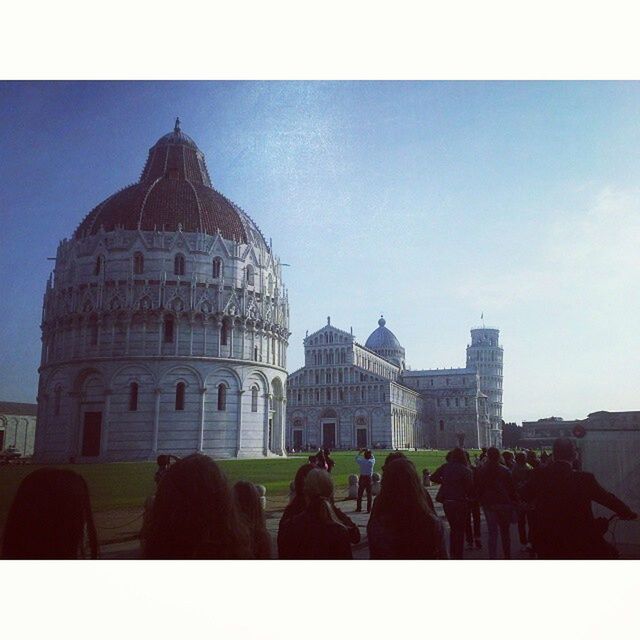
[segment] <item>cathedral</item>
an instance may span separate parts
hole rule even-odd
[[[467,347],[466,368],[411,370],[406,365],[405,350],[381,316],[376,328],[362,346],[352,333],[333,327],[328,317],[326,326],[304,338],[305,366],[290,374],[287,387],[287,443],[295,451],[323,446],[338,449],[383,448],[387,449],[434,448],[501,446],[502,386],[503,349],[499,344],[499,329],[480,327],[471,330],[471,342]]]
[[[289,334],[289,305],[279,260],[250,216],[213,188],[202,151],[181,129],[179,121],[151,147],[139,181],[120,190],[96,206],[58,248],[54,270],[45,288],[42,321],[42,350],[38,396],[35,459],[48,462],[70,461],[85,462],[153,459],[160,453],[183,455],[197,451],[219,458],[283,455],[285,450],[286,356]]]

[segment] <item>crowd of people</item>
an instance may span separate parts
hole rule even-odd
[[[539,459],[535,451],[501,452],[495,447],[485,449],[472,463],[467,452],[460,448],[450,451],[444,464],[430,476],[430,480],[440,485],[436,500],[442,504],[450,529],[450,554],[453,559],[463,559],[465,535],[468,549],[481,548],[480,507],[484,513],[488,534],[489,559],[498,559],[498,538],[501,543],[503,559],[511,559],[511,524],[517,524],[519,540],[523,550],[540,559],[614,559],[618,552],[605,538],[608,522],[606,518],[593,518],[592,501],[612,510],[618,518],[629,520],[638,518],[632,509],[600,486],[593,474],[579,470],[577,452],[572,439],[559,438],[554,443],[552,455],[543,452]]]
[[[360,471],[355,511],[361,511],[365,493],[369,519],[366,527],[370,559],[462,559],[466,537],[467,549],[481,548],[481,508],[487,525],[489,558],[497,559],[499,538],[505,560],[511,557],[511,525],[517,523],[520,543],[536,557],[546,559],[617,557],[614,548],[605,541],[606,519],[593,518],[592,501],[605,506],[622,519],[636,519],[637,513],[599,485],[593,475],[575,469],[576,450],[571,439],[556,440],[552,455],[540,460],[534,452],[501,452],[496,448],[486,449],[472,462],[467,451],[457,447],[447,454],[445,463],[429,476],[439,486],[435,501],[441,503],[450,529],[448,551],[443,526],[430,495],[413,462],[399,450],[389,454],[383,464],[379,495],[372,501],[372,481],[376,460],[371,450],[361,450],[355,459]],[[266,526],[264,510],[256,486],[248,482],[229,483],[219,465],[206,455],[194,454],[179,460],[168,456],[159,456],[155,494],[147,502],[140,536],[142,557],[152,559],[272,559],[272,540]],[[98,543],[87,485],[82,476],[71,470],[44,468],[33,472],[22,481],[13,501],[4,530],[2,553],[4,559],[65,559],[98,557]],[[331,472],[335,464],[326,448],[313,456],[295,472],[292,497],[280,520],[277,536],[277,556],[282,559],[353,559],[353,546],[361,542],[360,528],[336,505]]]

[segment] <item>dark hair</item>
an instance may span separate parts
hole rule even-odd
[[[490,447],[487,451],[487,457],[489,462],[495,463],[499,463],[500,461],[501,455],[499,449],[495,447]]]
[[[503,458],[506,462],[507,459],[514,459],[514,455],[512,451],[507,450],[502,453]]]
[[[98,555],[98,545],[96,531],[91,509],[88,489],[84,478],[74,471],[51,468],[40,468],[23,479],[18,489],[10,509],[4,531],[2,557],[6,559],[75,559],[82,556],[85,532],[89,543],[89,556],[95,559]]]
[[[468,464],[464,449],[457,447],[448,452],[446,460],[449,462],[456,462],[462,464],[466,466]]]
[[[374,515],[376,519],[381,519],[392,533],[395,543],[397,558],[410,558],[421,557],[425,549],[435,549],[437,543],[436,526],[436,517],[430,507],[421,480],[412,461],[403,456],[386,463],[382,480],[380,493],[375,502]]]
[[[407,459],[404,453],[396,450],[388,454],[384,462],[383,466],[383,470],[392,462],[396,460],[403,459]]]
[[[567,438],[557,438],[553,444],[553,460],[560,461],[573,462],[576,456],[576,450],[573,441]]]
[[[163,467],[167,466],[168,465],[170,461],[170,457],[168,455],[162,454],[158,456],[156,461],[158,466]]]
[[[159,559],[239,559],[251,557],[248,530],[240,518],[232,492],[222,471],[212,459],[201,454],[192,454],[172,465],[160,481],[152,508],[145,552],[146,558]]]
[[[367,459],[367,460],[372,458],[372,454],[371,450],[367,449],[365,449],[364,454],[364,458]]]
[[[252,483],[245,481],[238,481],[233,488],[233,493],[242,519],[249,532],[251,546],[254,558],[259,559],[269,559],[271,556],[270,541],[270,537],[267,530],[264,512],[260,501],[260,497],[256,486]]]
[[[296,496],[301,498],[303,497],[304,487],[305,480],[310,471],[316,468],[315,464],[308,463],[301,466],[296,473],[294,480],[294,489]]]
[[[515,456],[515,462],[519,464],[526,463],[526,456],[524,452],[517,452]]]

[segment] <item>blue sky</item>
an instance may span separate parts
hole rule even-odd
[[[640,298],[640,83],[395,82],[377,83],[192,82],[79,83],[0,83],[0,146],[3,158],[0,180],[0,294],[5,306],[0,321],[0,400],[35,401],[40,344],[39,325],[43,290],[59,240],[70,235],[89,210],[109,194],[138,179],[149,147],[172,127],[176,115],[206,155],[213,185],[251,214],[285,263],[291,306],[290,371],[302,364],[302,337],[326,323],[326,316],[364,342],[382,312],[406,350],[411,368],[463,367],[469,328],[479,323],[482,311],[487,324],[500,327],[505,352],[504,418],[517,421],[548,416],[581,417],[594,410],[638,410]]]

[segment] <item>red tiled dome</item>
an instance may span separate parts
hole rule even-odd
[[[203,154],[192,139],[182,132],[177,119],[174,131],[160,138],[151,149],[139,182],[117,192],[95,207],[78,226],[74,235],[76,239],[96,234],[102,228],[108,232],[118,227],[130,230],[156,230],[177,231],[179,224],[184,232],[198,232],[214,235],[219,231],[224,238],[246,243],[252,240],[266,245],[265,240],[255,224],[247,214],[212,187]]]

